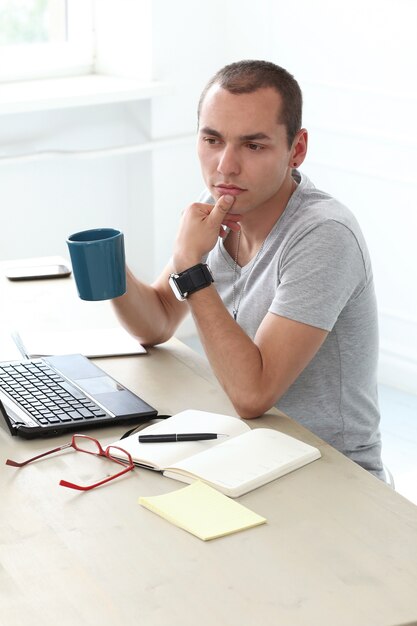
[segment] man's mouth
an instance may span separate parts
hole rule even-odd
[[[227,195],[237,196],[245,192],[247,190],[245,189],[235,185],[223,184],[222,183],[214,186],[220,195],[224,195],[229,194]]]

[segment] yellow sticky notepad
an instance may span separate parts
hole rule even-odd
[[[186,487],[160,496],[140,497],[139,503],[165,519],[205,541],[230,534],[265,523],[266,519],[200,481],[197,481]]]

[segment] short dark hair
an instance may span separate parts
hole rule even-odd
[[[233,94],[242,94],[254,92],[261,88],[272,87],[279,93],[282,99],[282,107],[278,121],[286,126],[288,146],[291,146],[297,132],[301,129],[302,119],[302,92],[295,78],[283,68],[271,62],[259,60],[243,60],[225,66],[216,73],[209,81],[201,94],[198,106],[198,120],[200,117],[201,109],[208,90],[216,84]]]

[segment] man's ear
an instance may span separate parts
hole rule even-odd
[[[308,133],[306,129],[302,128],[297,133],[294,139],[293,144],[291,150],[290,167],[294,168],[298,168],[303,162],[305,158],[307,153],[308,139]]]

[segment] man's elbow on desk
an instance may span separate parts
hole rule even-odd
[[[253,419],[261,416],[271,409],[278,400],[279,398],[272,400],[256,392],[252,393],[244,393],[240,394],[235,398],[229,396],[234,407],[239,416],[244,419]]]
[[[170,329],[166,328],[150,329],[144,332],[136,329],[134,325],[127,322],[119,318],[122,327],[143,346],[147,348],[153,347],[164,343],[170,339],[173,335]]]

